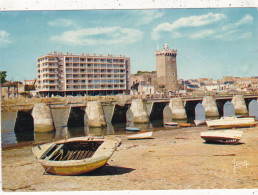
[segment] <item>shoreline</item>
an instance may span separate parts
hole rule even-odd
[[[101,191],[124,190],[179,190],[202,189],[253,189],[258,188],[258,177],[257,173],[258,167],[258,135],[258,127],[241,129],[244,133],[240,142],[243,144],[233,145],[211,144],[204,143],[199,132],[208,130],[207,127],[190,127],[177,129],[154,131],[153,134],[154,139],[138,140],[127,140],[124,134],[116,136],[122,140],[122,144],[108,161],[108,165],[92,172],[77,176],[61,176],[46,174],[44,176],[44,170],[33,155],[30,147],[11,149],[2,151],[2,190],[5,192],[33,192],[56,191]],[[239,166],[243,162],[247,162],[246,166]]]

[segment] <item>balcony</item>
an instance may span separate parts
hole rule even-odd
[[[43,71],[43,74],[58,74],[58,71]]]

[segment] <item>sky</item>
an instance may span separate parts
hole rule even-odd
[[[258,8],[219,8],[211,9],[202,9],[151,9],[129,10],[89,10],[57,11],[0,11],[0,71],[7,71],[7,79],[14,81],[37,78],[37,58],[54,51],[77,54],[81,53],[123,55],[130,57],[132,75],[138,71],[151,71],[156,70],[155,50],[162,49],[166,42],[170,49],[178,49],[177,57],[178,79],[212,78],[219,79],[225,76],[234,76],[243,77],[258,76],[258,40],[257,36],[258,26]]]

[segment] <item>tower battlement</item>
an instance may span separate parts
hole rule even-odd
[[[164,44],[163,48],[164,49],[155,51],[155,55],[161,55],[172,56],[176,56],[177,54],[177,50],[171,49],[169,49],[167,44]]]

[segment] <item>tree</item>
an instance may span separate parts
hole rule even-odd
[[[1,83],[5,83],[7,81],[6,78],[7,74],[6,76],[6,71],[0,71],[1,79]]]

